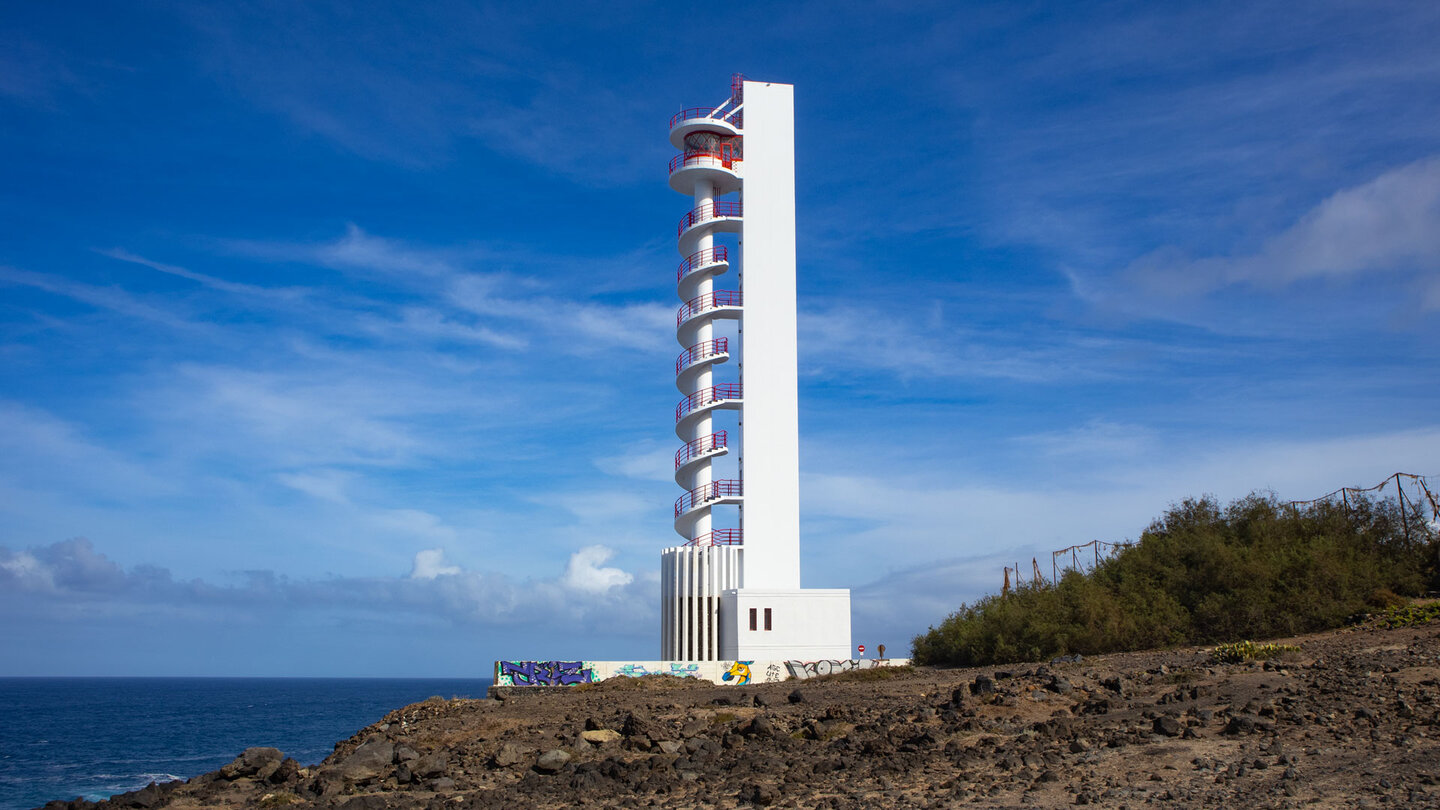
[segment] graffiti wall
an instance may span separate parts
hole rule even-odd
[[[868,659],[848,660],[824,659],[815,661],[786,661],[785,663],[789,676],[801,680],[858,669],[869,669],[891,665],[896,665],[893,660],[883,659]],[[906,659],[905,664],[910,663]]]
[[[754,661],[735,661],[722,675],[722,681],[733,681],[734,685],[745,685],[751,682],[752,678],[751,667]]]
[[[599,681],[614,677],[639,677],[658,674],[701,679],[722,685],[744,686],[749,684],[779,682],[791,679],[802,680],[857,669],[909,665],[909,659],[824,659],[813,661],[652,661],[630,662],[578,661],[496,661],[494,683],[498,686],[571,686]]]
[[[501,661],[496,663],[495,684],[506,686],[568,686],[597,681],[593,662],[573,661],[546,661],[542,662],[530,661],[521,662],[513,661]]]

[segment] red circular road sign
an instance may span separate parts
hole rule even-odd
[[[865,646],[862,644],[863,645],[858,645],[858,651],[863,654],[865,650]]]

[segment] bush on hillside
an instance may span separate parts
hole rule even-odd
[[[1103,561],[1090,572],[1069,571],[1054,585],[1022,586],[1005,596],[991,595],[961,609],[911,642],[916,663],[947,663],[967,666],[1041,660],[1061,654],[1097,654],[1185,644],[1209,644],[1237,639],[1286,636],[1339,626],[1365,606],[1382,607],[1396,595],[1417,596],[1436,580],[1436,535],[1411,509],[1403,522],[1396,501],[1355,499],[1348,505],[1322,502],[1296,508],[1254,493],[1223,508],[1213,498],[1183,501],[1146,529],[1137,544]]]

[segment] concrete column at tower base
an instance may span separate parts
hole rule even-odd
[[[742,573],[743,549],[739,546],[677,546],[662,551],[661,605],[662,631],[661,655],[665,660],[711,661],[719,659],[719,639],[724,631],[720,618],[721,593],[743,584]]]

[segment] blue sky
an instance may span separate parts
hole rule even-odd
[[[672,542],[674,223],[687,203],[665,185],[669,115],[725,98],[731,72],[797,86],[804,585],[854,588],[855,642],[898,650],[953,608],[999,587],[1002,566],[1080,541],[1134,537],[1172,501],[1205,493],[1231,498],[1260,488],[1301,499],[1401,471],[1440,475],[1440,50],[1440,6],[1427,3],[931,3],[894,11],[832,2],[726,5],[712,29],[685,4],[547,4],[537,10],[469,3],[24,3],[0,18],[0,632],[0,674],[486,675],[494,658],[648,658],[658,654],[658,551]]]

